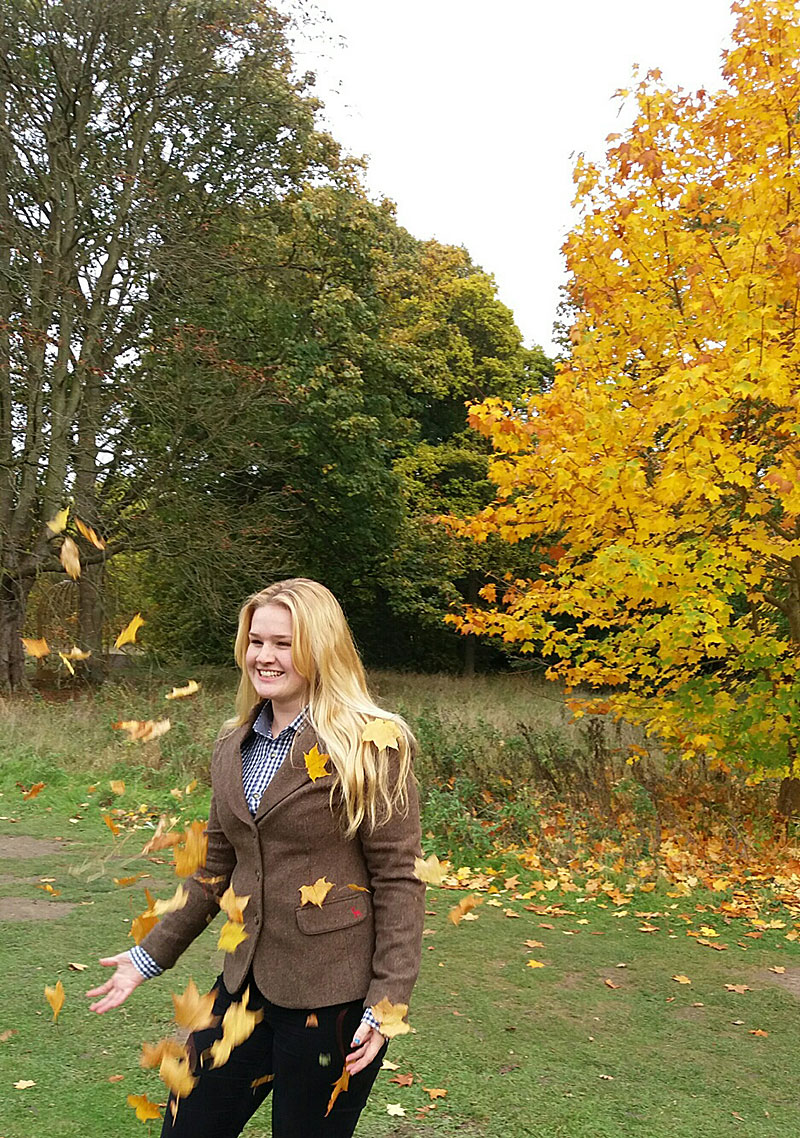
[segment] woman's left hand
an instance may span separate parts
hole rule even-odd
[[[385,1037],[378,1031],[362,1021],[351,1043],[351,1050],[346,1059],[345,1067],[351,1076],[356,1074],[370,1064],[377,1055],[385,1043]]]

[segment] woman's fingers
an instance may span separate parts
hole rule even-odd
[[[132,963],[127,953],[122,953],[115,956],[100,959],[100,965],[116,968],[114,974],[106,983],[86,992],[87,997],[101,996],[101,999],[90,1005],[90,1010],[100,1014],[122,1004],[143,979],[141,975]]]
[[[361,1025],[358,1032],[351,1045],[352,1049],[346,1059],[346,1068],[351,1076],[357,1073],[369,1065],[381,1049],[384,1043],[384,1037],[373,1028],[368,1028],[365,1033],[364,1025]],[[355,1046],[357,1040],[359,1040],[359,1045]]]

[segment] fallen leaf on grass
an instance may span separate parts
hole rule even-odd
[[[430,1088],[423,1086],[422,1090],[428,1094],[432,1100],[446,1097],[447,1093],[447,1090],[443,1088]]]
[[[767,1037],[769,1033],[767,1031],[760,1029],[749,1030],[749,1034],[760,1037]]]
[[[399,1103],[397,1104],[387,1104],[386,1109],[388,1114],[394,1116],[403,1116],[407,1113]]]
[[[109,1083],[115,1083],[119,1082],[123,1080],[125,1076],[122,1074],[117,1074],[109,1077],[108,1080]]]
[[[44,782],[39,782],[34,784],[27,790],[23,792],[22,796],[24,800],[29,800],[36,797],[46,785]]]
[[[112,780],[108,783],[110,788],[115,795],[122,795],[125,791],[125,784],[124,780]]]
[[[399,1065],[392,1062],[384,1058],[381,1065],[381,1070],[397,1070]]]
[[[526,940],[524,943],[525,947],[532,949],[544,947],[543,943],[536,940]]]
[[[7,1029],[0,1033],[0,1043],[5,1043],[16,1033],[16,1029]]]
[[[326,876],[322,876],[311,885],[300,886],[299,891],[301,895],[301,907],[307,904],[312,904],[321,908],[325,898],[332,888],[334,888],[334,883],[328,882]]]
[[[785,974],[786,970],[785,966],[770,966],[768,970],[776,974],[780,975]]]
[[[129,1094],[127,1097],[127,1104],[136,1111],[136,1116],[139,1121],[146,1122],[152,1120],[160,1120],[162,1116],[159,1107],[154,1103],[150,1102],[146,1095],[139,1095]]]
[[[35,1081],[31,1080],[19,1080],[13,1084],[15,1088],[21,1090],[30,1088],[36,1085]]]
[[[733,992],[741,994],[751,990],[747,985],[743,984],[727,984],[726,982],[725,987],[729,992]]]
[[[672,979],[677,982],[684,985],[690,985],[692,980],[683,974],[673,975]]]
[[[536,968],[542,968],[546,966],[544,963],[533,959],[531,959],[526,962],[526,967],[535,969]]]
[[[604,981],[604,983],[608,988],[613,989],[618,989],[622,986],[607,978]]]
[[[55,987],[45,986],[44,991],[45,998],[50,1005],[53,1011],[53,1022],[56,1023],[60,1012],[63,1006],[65,998],[65,994],[62,982],[59,978]]]
[[[395,1083],[401,1086],[409,1086],[413,1084],[413,1080],[414,1078],[412,1073],[406,1074],[397,1074],[387,1081]]]

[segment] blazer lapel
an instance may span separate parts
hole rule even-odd
[[[263,795],[255,816],[256,821],[259,821],[279,803],[309,780],[309,776],[304,757],[317,741],[313,727],[308,722],[295,735],[290,751],[268,785]]]
[[[230,773],[229,792],[229,804],[234,813],[248,824],[253,824],[253,819],[244,794],[241,749],[241,745],[250,732],[263,704],[257,704],[252,710],[247,722],[237,728],[226,737],[222,744],[223,769]]]

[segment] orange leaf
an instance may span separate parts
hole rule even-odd
[[[109,829],[115,837],[120,833],[120,828],[113,820],[109,814],[105,814],[101,817]]]
[[[152,720],[142,721],[120,721],[112,724],[113,729],[127,731],[131,741],[137,741],[148,742],[160,737],[168,732],[172,726],[169,719],[156,721]]]
[[[35,639],[22,637],[21,640],[26,654],[34,658],[42,658],[50,653],[50,649],[45,638]]]
[[[341,1075],[338,1080],[334,1083],[332,1092],[325,1115],[326,1118],[330,1113],[336,1100],[340,1094],[348,1090],[350,1077],[349,1071],[344,1067]]]
[[[471,912],[477,906],[482,903],[483,898],[470,895],[460,900],[448,913],[448,920],[455,925],[458,926],[466,914]]]
[[[241,1003],[234,1003],[229,1006],[223,1018],[223,1034],[221,1039],[215,1041],[206,1052],[212,1058],[212,1067],[217,1068],[227,1062],[232,1049],[249,1038],[256,1025],[263,1017],[263,1009],[249,1011],[247,1007],[249,1001],[250,991],[249,986],[244,992]]]
[[[160,1120],[162,1116],[159,1107],[155,1104],[149,1101],[146,1095],[137,1095],[129,1094],[127,1097],[127,1104],[136,1111],[137,1119],[143,1122],[151,1120]]]
[[[412,1073],[404,1074],[398,1073],[388,1081],[392,1083],[396,1083],[401,1086],[409,1086],[413,1084],[414,1078]]]
[[[46,785],[44,782],[39,782],[34,784],[26,791],[24,791],[22,795],[23,799],[32,799],[36,797]]]
[[[222,896],[219,903],[220,907],[228,916],[231,921],[241,923],[243,922],[243,911],[246,907],[250,899],[250,895],[242,896],[237,896],[234,891],[233,887],[229,886]]]
[[[172,1055],[165,1055],[161,1062],[159,1069],[159,1076],[173,1094],[178,1098],[185,1097],[189,1095],[198,1081],[197,1077],[192,1076],[188,1054],[184,1054],[179,1058]]]
[[[683,985],[691,985],[691,980],[685,975],[683,974],[673,975],[672,979],[677,982]]]
[[[201,1030],[213,1025],[215,1018],[213,1014],[213,1007],[216,995],[216,990],[201,996],[194,981],[190,979],[186,989],[182,995],[172,994],[176,1023],[190,1031]]]
[[[98,535],[94,529],[76,517],[75,522],[77,528],[83,537],[99,550],[104,550],[106,546],[104,541]]]
[[[179,1058],[185,1055],[185,1048],[174,1039],[162,1039],[154,1046],[146,1042],[142,1042],[142,1054],[140,1058],[140,1066],[147,1069],[159,1067],[164,1057],[168,1055]]]
[[[55,987],[45,986],[44,991],[45,998],[50,1005],[53,1011],[53,1023],[57,1022],[58,1017],[64,1003],[65,998],[65,994],[62,982],[59,978]]]
[[[185,686],[181,687],[173,687],[171,691],[164,696],[168,700],[173,700],[186,698],[195,694],[200,690],[200,684],[194,680],[189,680]]]
[[[622,986],[607,978],[604,981],[604,983],[608,988],[613,989],[618,989]]]
[[[189,876],[205,865],[208,848],[208,840],[205,823],[196,821],[183,833],[181,841],[175,845],[173,853],[175,872],[178,876]]]
[[[422,1090],[429,1094],[431,1100],[439,1098],[444,1098],[448,1093],[446,1089],[440,1088],[428,1088],[423,1085]]]
[[[760,1029],[749,1030],[749,1034],[760,1037],[767,1037],[769,1033],[767,1031]]]

